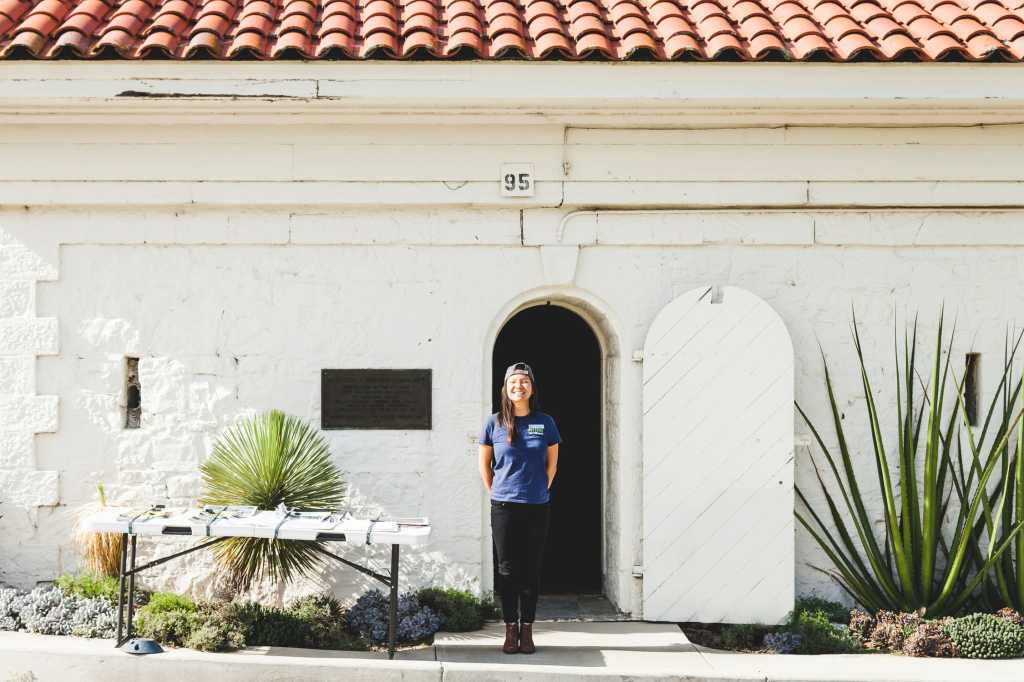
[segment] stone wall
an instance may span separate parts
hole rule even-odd
[[[36,434],[56,431],[58,424],[58,395],[37,391],[36,357],[57,354],[59,345],[57,318],[37,315],[37,282],[56,279],[57,265],[50,257],[54,250],[38,251],[31,240],[22,240],[6,230],[0,220],[0,511],[4,537],[3,566],[0,570],[0,580],[24,584],[53,573],[59,566],[59,555],[56,544],[37,532],[60,503],[60,467],[44,465],[37,455]]]
[[[867,353],[875,360],[879,406],[891,411],[892,326],[921,311],[923,338],[928,339],[942,303],[961,329],[953,366],[970,350],[982,352],[982,399],[990,397],[1006,328],[1021,310],[1022,233],[1017,162],[1022,128],[747,128],[739,130],[596,130],[549,124],[502,128],[463,126],[220,125],[198,128],[139,125],[4,126],[0,147],[36,159],[0,170],[0,196],[9,198],[0,218],[0,580],[25,586],[76,566],[68,538],[74,512],[103,481],[115,502],[188,501],[199,491],[196,469],[219,430],[245,412],[278,407],[316,422],[319,411],[319,369],[332,366],[431,367],[434,371],[434,429],[430,432],[327,432],[338,463],[348,474],[355,500],[370,510],[426,513],[435,523],[435,541],[425,553],[409,553],[409,580],[486,587],[490,554],[473,441],[489,404],[489,345],[507,316],[533,300],[551,300],[584,309],[609,350],[606,407],[606,588],[619,607],[639,614],[640,516],[640,364],[632,360],[657,312],[679,294],[708,283],[748,288],[780,313],[794,341],[797,399],[817,421],[826,419],[818,343],[832,360],[848,423],[864,445],[858,462],[865,477],[874,477],[849,335],[850,306],[857,307]],[[538,196],[517,204],[496,195],[497,163],[533,159],[539,177]],[[797,529],[797,591],[841,594],[808,565],[826,561],[808,536]],[[207,564],[197,557],[154,576],[157,584],[204,594],[213,589]],[[142,429],[123,429],[125,356],[138,356],[143,398]],[[804,490],[815,490],[804,425],[797,423],[796,481]],[[324,577],[343,596],[364,587],[345,570]]]

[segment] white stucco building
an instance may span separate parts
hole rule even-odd
[[[793,519],[793,483],[816,494],[806,427],[794,419],[792,398],[827,427],[819,343],[831,361],[866,477],[873,471],[849,332],[851,306],[857,310],[883,408],[894,404],[891,376],[893,326],[919,311],[927,339],[942,305],[958,318],[955,369],[968,351],[981,353],[980,390],[990,397],[1007,323],[1021,322],[1024,231],[1021,226],[1024,75],[1014,64],[869,64],[301,63],[3,62],[0,72],[0,580],[25,587],[77,566],[68,536],[73,513],[103,483],[115,502],[188,504],[200,493],[198,469],[217,433],[241,414],[275,407],[319,424],[323,368],[420,368],[432,370],[431,430],[325,430],[356,505],[369,510],[427,515],[435,526],[429,550],[406,554],[404,583],[490,588],[491,558],[485,499],[476,466],[476,436],[494,397],[493,375],[511,360],[528,360],[537,370],[542,406],[559,420],[565,442],[556,493],[564,499],[563,524],[553,530],[560,590],[601,591],[625,613],[656,620],[779,619],[796,592],[841,597],[837,587],[807,565],[827,561]],[[158,578],[164,588],[208,590],[211,569],[199,559],[170,568]],[[126,362],[138,358],[142,428],[125,429]],[[534,182],[531,196],[502,196],[500,178],[504,164],[522,164]],[[331,570],[324,580],[345,597],[363,587],[349,572]]]

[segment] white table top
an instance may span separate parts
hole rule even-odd
[[[126,533],[142,536],[251,537],[302,540],[336,541],[354,545],[377,544],[419,545],[428,543],[431,527],[428,519],[372,520],[347,517],[322,518],[327,514],[316,514],[313,518],[283,514],[277,511],[259,511],[248,517],[216,517],[209,514],[201,516],[202,508],[166,508],[160,516],[136,518],[143,508],[108,507],[85,519],[84,528],[97,532]]]

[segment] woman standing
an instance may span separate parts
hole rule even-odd
[[[500,397],[500,411],[489,416],[480,434],[479,467],[483,481],[490,492],[492,534],[498,562],[497,571],[502,577],[501,602],[506,631],[502,652],[532,654],[535,650],[532,634],[539,588],[544,549],[549,523],[549,489],[556,472],[560,435],[553,418],[537,410],[538,400],[537,388],[532,369],[525,363],[515,363],[507,368]]]

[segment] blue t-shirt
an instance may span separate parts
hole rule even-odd
[[[547,447],[561,442],[560,434],[552,417],[542,412],[535,411],[523,417],[515,416],[515,434],[512,444],[507,443],[507,430],[499,423],[497,414],[490,415],[482,429],[479,440],[481,444],[492,446],[494,451],[493,478],[490,498],[495,501],[543,504],[549,501],[546,467],[547,463]]]

